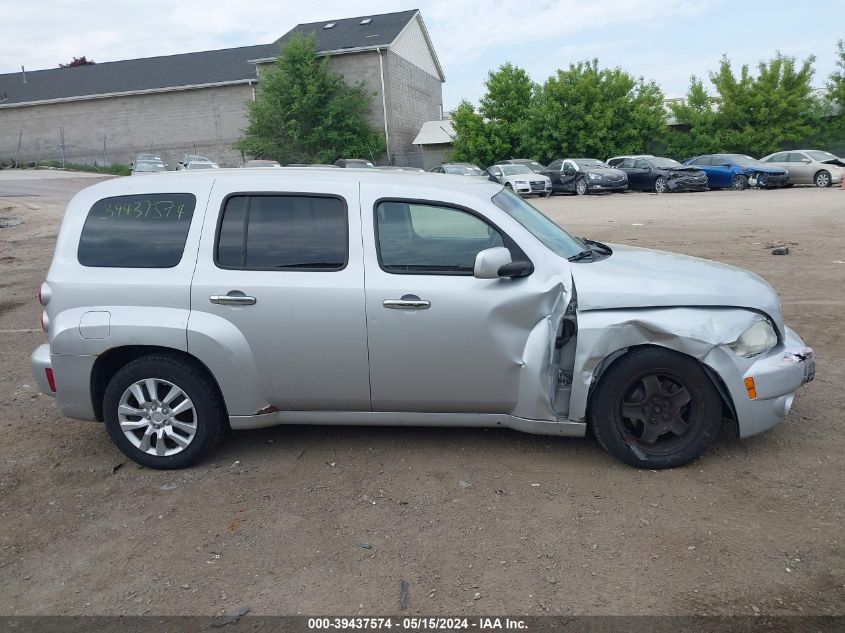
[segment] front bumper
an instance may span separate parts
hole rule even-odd
[[[587,182],[589,191],[592,192],[602,191],[615,192],[625,191],[628,187],[627,181],[616,181],[612,182],[600,181],[594,181],[588,180]]]
[[[776,188],[786,186],[789,182],[789,174],[773,174],[762,172],[754,173],[749,177],[749,184],[752,179],[756,180],[756,186],[760,188]]]
[[[702,179],[689,179],[681,178],[668,180],[667,183],[670,191],[681,192],[686,192],[707,191],[709,187],[707,178]]]
[[[514,186],[517,193],[521,195],[546,195],[552,193],[552,186],[550,181],[539,184],[539,181],[534,181],[527,184],[515,184]]]
[[[725,381],[731,393],[735,410],[740,437],[747,437],[772,428],[785,418],[792,405],[795,391],[804,384],[813,380],[815,375],[815,362],[814,353],[793,330],[786,328],[786,336],[784,341],[767,354],[761,356],[754,361],[744,374]],[[753,378],[756,395],[751,398],[743,382],[748,378]]]

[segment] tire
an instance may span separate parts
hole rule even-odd
[[[740,174],[734,176],[731,185],[731,189],[737,191],[744,190],[748,188],[748,180],[746,176]]]
[[[658,177],[655,181],[654,185],[654,189],[656,193],[664,193],[669,189],[664,177]]]
[[[722,401],[716,389],[697,360],[670,350],[648,347],[635,350],[621,357],[607,369],[591,397],[589,411],[590,428],[602,447],[625,463],[638,468],[663,469],[684,465],[698,458],[712,443],[718,434],[722,416]]]
[[[509,183],[505,183],[505,188],[512,192],[513,192],[513,188],[511,184]]]
[[[106,428],[113,442],[127,457],[144,466],[155,469],[180,469],[193,465],[209,454],[228,428],[225,406],[218,388],[204,370],[185,360],[164,354],[155,354],[142,357],[127,364],[115,373],[106,388],[103,399],[103,413]],[[172,396],[174,388],[181,393]],[[151,389],[157,393],[150,397]]]
[[[821,170],[815,174],[814,178],[814,182],[816,186],[820,188],[824,188],[831,187],[832,183],[832,179],[830,173],[825,170]]]
[[[575,193],[578,195],[588,195],[589,192],[586,180],[580,177],[576,182],[575,187]]]

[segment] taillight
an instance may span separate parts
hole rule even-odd
[[[49,318],[46,311],[42,311],[40,322],[42,328],[45,333],[47,333],[49,329]]]
[[[46,306],[49,302],[51,298],[51,290],[48,284],[46,282],[41,284],[39,288],[38,297],[39,302],[42,306]]]
[[[46,377],[50,390],[55,393],[56,392],[56,388],[54,374],[52,368],[45,368]]]

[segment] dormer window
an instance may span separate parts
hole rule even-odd
[[[331,22],[326,24],[325,24],[323,28],[326,29],[330,29],[335,27],[336,23]]]

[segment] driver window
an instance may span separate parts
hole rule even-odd
[[[617,165],[617,167],[622,168],[632,168],[634,167],[634,163],[633,159],[629,158],[625,158],[627,159],[622,160],[622,162]]]
[[[548,170],[553,171],[560,171],[562,168],[562,162],[560,161],[554,161],[549,165]]]
[[[649,169],[650,167],[648,163],[645,160],[639,159],[634,162],[634,167],[638,169]]]
[[[394,201],[379,203],[376,212],[377,243],[380,263],[385,272],[412,274],[445,274],[472,275],[476,256],[482,250],[505,245],[502,236],[498,231],[481,219],[467,212],[449,207],[409,202]]]
[[[788,154],[788,158],[786,162],[810,162],[803,154],[793,152]]]

